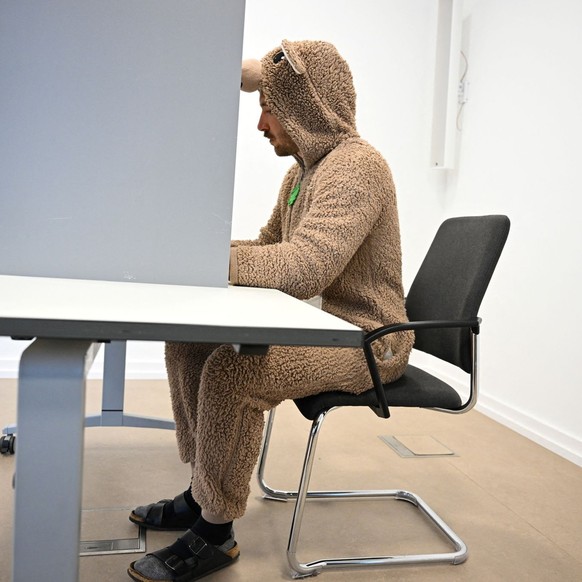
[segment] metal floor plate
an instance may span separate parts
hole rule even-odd
[[[130,508],[105,508],[103,509],[82,510],[82,520],[81,539],[79,549],[80,556],[112,555],[117,554],[146,553],[146,532],[145,528],[135,526],[128,521],[127,516]],[[135,532],[135,537],[130,536]]]
[[[398,454],[404,458],[418,458],[452,456],[457,456],[455,453],[435,438],[427,435],[407,435],[399,436],[381,435],[379,438],[388,445]]]
[[[81,541],[79,556],[101,555],[139,553],[145,553],[145,529],[139,526],[139,536],[136,538],[107,540],[101,540]]]

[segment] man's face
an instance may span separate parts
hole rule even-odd
[[[297,146],[281,125],[278,120],[271,112],[261,92],[260,96],[261,114],[257,127],[259,131],[263,132],[264,136],[270,140],[270,142],[278,156],[287,156],[297,154],[299,150]]]

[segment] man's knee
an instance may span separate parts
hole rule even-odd
[[[219,394],[221,398],[227,398],[237,400],[243,400],[255,407],[265,410],[276,404],[269,400],[268,396],[272,391],[272,383],[269,379],[268,366],[265,356],[240,355],[229,345],[223,345],[213,352],[205,364],[201,379],[201,387],[215,394]]]
[[[167,363],[171,363],[180,366],[187,366],[199,362],[203,363],[217,346],[216,345],[178,342],[166,342],[165,347],[165,358]]]
[[[188,387],[188,390],[197,390],[203,368],[208,357],[217,346],[212,346],[208,344],[178,343],[166,343],[165,348],[165,356],[166,368],[171,389],[174,391],[179,387]]]

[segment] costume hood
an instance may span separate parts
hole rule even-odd
[[[283,40],[280,46],[267,53],[261,61],[244,61],[241,88],[246,91],[260,90],[272,112],[298,147],[300,155],[306,167],[313,165],[345,139],[358,136],[355,121],[356,97],[352,76],[348,65],[332,44],[321,41],[293,41]]]

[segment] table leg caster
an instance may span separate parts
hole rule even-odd
[[[2,435],[0,438],[0,454],[5,455],[13,455],[15,452],[15,443],[16,437],[13,433],[8,435]]]

